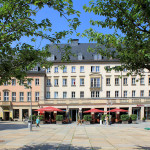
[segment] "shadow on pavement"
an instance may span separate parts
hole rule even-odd
[[[137,146],[136,150],[137,149],[148,150],[150,150],[150,147],[142,146]]]
[[[12,124],[14,123],[8,124],[5,122],[5,124],[1,123],[3,124],[0,123],[0,131],[3,130],[10,130],[8,129],[13,130],[26,128],[29,126],[26,124]]]
[[[73,146],[69,144],[62,145],[64,144],[57,145],[47,144],[41,144],[39,145],[25,146],[21,148],[17,149],[18,150],[97,150],[102,148],[98,147],[92,147],[94,148],[89,147],[75,146]]]

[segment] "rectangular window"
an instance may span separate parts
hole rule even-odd
[[[35,85],[39,85],[39,79],[35,79]]]
[[[115,97],[119,97],[119,91],[115,91]]]
[[[72,92],[72,98],[75,98],[75,92]]]
[[[20,101],[24,101],[24,92],[20,92]]]
[[[100,87],[100,78],[91,78],[91,87]]]
[[[75,73],[76,71],[76,70],[75,66],[72,66],[72,73]]]
[[[124,91],[124,97],[127,97],[127,91]]]
[[[140,84],[143,85],[144,85],[144,78],[141,78],[140,80]]]
[[[80,86],[83,86],[84,84],[84,79],[82,78],[80,78]]]
[[[148,83],[150,86],[150,76],[148,79]]]
[[[58,67],[54,67],[54,73],[58,73]]]
[[[95,97],[95,92],[93,91],[91,91],[91,98]]]
[[[12,92],[12,101],[16,101],[16,92]]]
[[[31,92],[27,92],[27,101],[31,101]]]
[[[63,79],[63,86],[67,86],[67,79]]]
[[[99,96],[99,91],[96,91],[96,98],[100,97]]]
[[[63,69],[63,73],[67,73],[67,67],[64,67]]]
[[[80,66],[80,72],[84,72],[84,66]]]
[[[95,72],[95,66],[91,66],[91,72]]]
[[[12,86],[15,86],[16,84],[16,79],[12,79]]]
[[[9,101],[9,92],[8,91],[4,91],[4,101]]]
[[[106,97],[109,98],[110,96],[110,91],[106,91]]]
[[[0,93],[0,101],[1,99],[1,91]]]
[[[47,86],[51,86],[51,79],[47,79]]]
[[[106,78],[106,85],[110,85],[110,78]]]
[[[35,101],[39,101],[39,92],[35,92]]]
[[[135,78],[132,78],[132,85],[135,85],[136,83],[136,82]]]
[[[96,72],[100,72],[100,67],[98,66],[96,66]]]
[[[50,99],[50,92],[48,90],[46,93],[46,99]]]
[[[119,78],[115,78],[115,85],[119,85]]]
[[[58,98],[58,92],[54,92],[54,98]]]
[[[58,79],[54,79],[54,86],[58,86]]]
[[[31,81],[28,80],[27,82],[28,86],[31,86]]]
[[[123,78],[123,84],[126,85],[127,85],[127,78]]]
[[[47,68],[46,71],[48,73],[50,73],[50,68]]]
[[[75,78],[72,78],[71,81],[71,85],[74,86],[76,85],[76,81]]]
[[[84,98],[84,91],[81,91],[80,94],[80,98]]]
[[[124,67],[123,72],[127,72],[127,69],[125,68]]]
[[[4,86],[7,86],[8,84],[8,82],[6,80],[4,83]]]
[[[63,98],[67,98],[67,92],[63,92]]]
[[[24,85],[24,81],[22,80],[20,80],[19,83],[19,85],[23,86]]]
[[[140,92],[140,96],[143,97],[144,97],[144,90],[141,90]]]
[[[133,90],[132,93],[132,97],[135,97],[135,92],[137,91]]]

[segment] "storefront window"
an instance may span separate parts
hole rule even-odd
[[[15,118],[19,119],[19,109],[13,109],[13,118]]]

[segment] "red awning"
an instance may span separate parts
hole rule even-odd
[[[106,112],[128,112],[128,110],[121,109],[115,108],[117,109],[113,109],[109,111]]]
[[[84,113],[96,112],[94,113],[104,113],[104,111],[97,109],[90,109],[92,110],[84,111]]]
[[[63,110],[53,107],[49,106],[50,107],[46,107],[35,110],[36,111],[52,111],[50,112],[56,111],[63,112]]]

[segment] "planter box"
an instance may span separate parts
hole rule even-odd
[[[128,124],[128,121],[122,121],[122,124]]]
[[[62,121],[56,121],[56,124],[62,124]]]
[[[84,121],[84,124],[89,125],[90,123],[90,121]]]
[[[137,121],[132,121],[133,124],[137,124]]]

